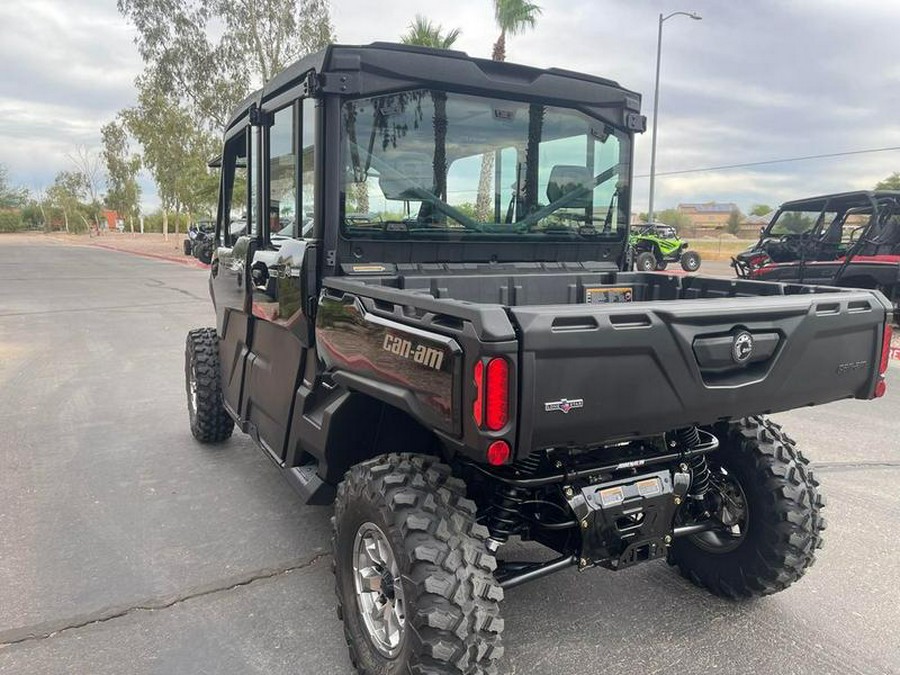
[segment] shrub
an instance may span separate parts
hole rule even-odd
[[[0,212],[0,233],[17,232],[24,230],[26,226],[19,211],[15,210],[5,210]]]

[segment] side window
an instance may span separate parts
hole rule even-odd
[[[312,236],[316,189],[315,156],[316,121],[316,101],[312,99],[306,99],[301,102],[301,147],[300,151],[301,159],[301,197],[298,218],[299,227],[297,235],[305,239]]]
[[[220,228],[220,242],[227,247],[231,247],[236,239],[247,232],[248,226],[247,134],[243,131],[229,140],[225,145],[222,163],[222,175],[223,197],[221,205]]]
[[[290,106],[275,113],[269,132],[269,219],[270,235],[297,237],[299,232],[296,215],[297,181],[296,163],[294,106]]]
[[[247,170],[249,178],[249,211],[247,219],[247,223],[250,235],[255,237],[258,233],[258,214],[260,206],[256,183],[255,181],[259,180],[259,167],[257,166],[259,154],[258,149],[260,129],[257,127],[250,129],[250,142],[248,168]]]

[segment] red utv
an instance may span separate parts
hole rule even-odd
[[[803,199],[784,203],[764,230],[758,242],[731,260],[738,277],[760,280],[874,289],[881,291],[900,309],[900,191],[859,191]]]

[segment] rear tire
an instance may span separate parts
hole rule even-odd
[[[186,341],[185,362],[186,389],[191,432],[196,439],[203,443],[216,443],[224,441],[232,435],[234,423],[224,407],[221,385],[221,372],[219,364],[219,342],[215,328],[201,328],[189,331]]]
[[[701,256],[695,251],[687,251],[680,257],[680,263],[683,270],[687,272],[695,272],[701,267]]]
[[[639,254],[636,259],[636,270],[643,272],[650,272],[655,270],[657,266],[657,262],[653,253],[645,251]]]
[[[201,262],[207,264],[211,264],[212,254],[212,244],[204,241],[199,246],[195,247],[195,257]]]
[[[465,497],[465,484],[451,476],[450,468],[425,455],[391,454],[372,459],[351,468],[337,489],[332,541],[337,600],[352,663],[359,673],[374,675],[417,673],[481,675],[496,673],[496,661],[503,653],[500,636],[504,625],[498,608],[504,592],[492,575],[497,563],[485,544],[489,534],[485,527],[476,523],[476,505]],[[373,540],[386,544],[387,552],[371,546]],[[371,579],[376,579],[376,590],[372,590]],[[380,551],[373,558],[369,551]]]
[[[720,438],[720,449],[707,458],[713,473],[722,469],[739,485],[746,512],[745,529],[740,540],[726,545],[717,542],[710,532],[675,539],[669,553],[669,562],[678,567],[683,577],[716,595],[738,599],[772,594],[783,590],[802,577],[815,560],[815,551],[822,546],[822,533],[826,524],[821,512],[825,501],[818,491],[818,483],[807,461],[791,439],[781,431],[780,426],[762,417],[752,417],[731,424]]]

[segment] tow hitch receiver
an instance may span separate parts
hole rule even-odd
[[[580,568],[596,565],[615,570],[664,556],[671,537],[675,512],[690,485],[689,473],[658,472],[590,485],[574,490],[564,490],[567,501],[579,523],[582,536],[582,545],[579,563]]]

